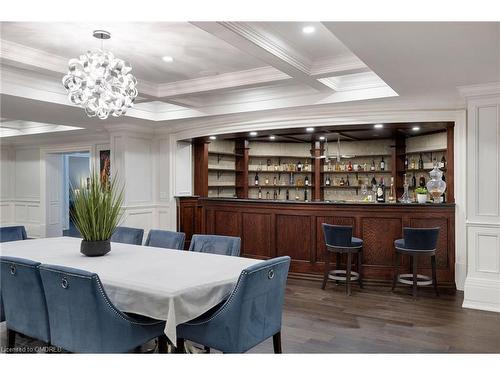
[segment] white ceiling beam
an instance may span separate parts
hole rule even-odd
[[[308,85],[321,92],[333,92],[330,88],[309,75],[310,67],[308,63],[299,58],[264,35],[245,23],[227,22],[192,22],[192,24],[241,50],[255,57],[286,74],[298,81]]]

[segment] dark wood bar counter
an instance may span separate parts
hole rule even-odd
[[[440,284],[454,284],[455,250],[455,204],[439,204],[361,203],[316,201],[306,202],[219,198],[179,197],[178,202],[178,230],[186,232],[188,246],[192,233],[216,234],[242,237],[241,256],[263,259],[285,255],[292,257],[291,272],[293,276],[312,277],[321,276],[324,267],[323,256],[325,249],[321,224],[325,223],[354,226],[354,236],[364,239],[362,272],[365,279],[372,280],[389,281],[392,277],[394,254],[394,240],[402,237],[402,227],[439,227],[440,231],[437,249],[437,276]],[[427,256],[419,260],[419,271],[430,275],[430,261]],[[402,269],[409,269],[409,259],[402,259]]]

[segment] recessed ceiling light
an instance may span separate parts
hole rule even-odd
[[[270,135],[269,138],[271,140],[275,140],[276,137],[274,135]]]
[[[320,136],[319,138],[320,140],[324,140],[327,138],[324,136]]]
[[[302,28],[303,33],[308,34],[314,33],[315,31],[315,27],[313,26],[306,26]]]
[[[374,128],[378,129],[383,128],[383,124],[376,124],[375,123]]]
[[[314,127],[307,127],[306,130],[308,132],[314,132]]]
[[[164,56],[163,55],[162,60],[165,62],[169,63],[174,61],[173,57],[171,56]]]
[[[415,131],[419,131],[420,129],[420,127],[419,126],[416,126],[412,127],[412,130]]]
[[[211,140],[215,140],[218,138],[215,136],[210,136],[209,139]]]
[[[257,136],[258,133],[255,131],[253,131],[248,134],[251,136]]]

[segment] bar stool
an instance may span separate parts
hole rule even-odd
[[[394,292],[397,282],[413,286],[413,298],[416,299],[417,295],[417,286],[432,285],[433,283],[436,295],[439,297],[436,274],[436,255],[435,255],[439,232],[440,228],[411,228],[405,227],[403,230],[404,238],[395,240],[394,242],[396,255],[394,269],[394,275],[392,289]],[[418,256],[431,256],[432,278],[417,273]],[[412,272],[411,274],[399,274],[400,261],[401,255],[409,255]]]
[[[346,281],[346,294],[351,296],[351,286],[349,282],[357,280],[361,289],[363,287],[361,274],[362,252],[363,242],[360,238],[352,237],[353,226],[348,226],[332,225],[324,223],[322,224],[326,248],[326,255],[324,275],[322,289],[325,289],[328,280],[342,281]],[[352,255],[357,253],[357,272],[351,271]],[[342,254],[347,254],[347,261],[345,270],[339,268]],[[331,271],[331,259],[334,252],[336,255],[336,269]]]

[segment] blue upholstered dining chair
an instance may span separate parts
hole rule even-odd
[[[412,285],[412,295],[415,300],[417,297],[417,286],[429,285],[433,284],[436,295],[439,296],[437,281],[436,258],[436,249],[439,237],[440,227],[430,228],[417,228],[403,227],[403,238],[394,241],[395,249],[395,258],[393,282],[392,290],[394,290],[398,282],[408,285]],[[418,256],[429,256],[431,259],[432,278],[425,275],[418,274],[417,270]],[[412,273],[408,274],[399,274],[401,255],[408,255],[410,258],[410,268]]]
[[[281,334],[282,312],[286,282],[290,263],[290,257],[283,256],[258,263],[243,270],[233,291],[224,303],[205,314],[189,322],[177,326],[177,350],[183,351],[185,339],[227,353],[243,353],[272,336],[275,353],[281,353]]]
[[[147,237],[145,245],[148,246],[158,247],[170,249],[174,249],[183,250],[184,248],[185,237],[185,233],[181,232],[177,232],[162,230],[150,230]]]
[[[222,255],[239,256],[240,252],[241,240],[239,237],[235,237],[215,235],[200,235],[196,234],[192,236],[189,251],[217,254]]]
[[[71,352],[84,353],[117,353],[130,351],[156,337],[164,337],[165,322],[134,315],[128,315],[117,309],[109,299],[97,274],[72,268],[42,264],[39,268],[46,296],[50,327],[51,343]]]
[[[117,227],[110,240],[112,242],[125,243],[127,244],[142,245],[144,231],[143,229],[126,227],[122,226]]]
[[[5,317],[8,333],[8,347],[13,348],[15,344],[15,337],[16,333],[21,333],[25,335],[42,341],[46,343],[50,343],[50,337],[49,322],[44,291],[38,267],[40,263],[25,259],[12,257],[0,256],[0,276],[2,287],[2,293],[5,312]]]
[[[0,227],[0,242],[6,242],[22,240],[26,240],[27,236],[26,231],[24,226],[9,226],[7,227]],[[0,290],[0,322],[5,321],[5,316],[3,306],[3,302],[1,294],[1,288]]]
[[[26,231],[24,226],[10,226],[6,227],[1,227],[0,230],[0,242],[7,242],[21,240],[26,240],[27,236]]]

